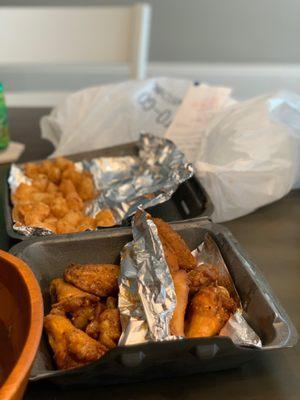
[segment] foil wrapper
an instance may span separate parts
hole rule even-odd
[[[148,134],[142,134],[138,143],[139,151],[138,157],[101,158],[93,160],[84,164],[85,168],[92,173],[96,187],[100,191],[100,195],[91,205],[88,211],[89,215],[94,216],[103,209],[109,208],[113,213],[117,224],[121,224],[126,219],[135,213],[138,207],[141,206],[145,209],[151,207],[169,200],[180,184],[190,178],[193,174],[193,168],[191,164],[186,162],[184,154],[169,140]]]
[[[193,174],[193,166],[187,162],[183,153],[169,140],[145,133],[140,136],[137,156],[107,157],[96,158],[91,160],[83,160],[75,164],[77,171],[87,170],[91,173],[99,196],[86,205],[86,213],[94,218],[101,209],[111,209],[117,225],[121,225],[124,221],[135,213],[140,205],[145,209],[154,206],[169,200],[180,184],[190,178]],[[21,182],[31,184],[31,180],[25,176],[22,165],[12,164],[8,181],[12,195]],[[37,236],[53,234],[53,232],[44,229],[26,226],[14,221],[13,229],[26,236],[36,235]]]
[[[119,305],[122,327],[122,333],[119,343],[120,345],[135,344],[151,341],[173,340],[182,338],[170,335],[169,324],[176,306],[176,296],[173,281],[165,258],[163,249],[158,234],[156,226],[151,219],[147,219],[147,215],[143,210],[139,210],[135,215],[132,221],[133,240],[124,247],[121,254],[121,272],[119,280]],[[218,268],[218,284],[226,287],[230,294],[235,300],[238,305],[238,309],[229,319],[219,334],[230,337],[234,343],[241,346],[262,347],[262,343],[260,339],[244,318],[240,298],[218,247],[210,235],[206,234],[203,241],[193,252],[199,266],[206,264],[212,264]]]
[[[132,222],[133,241],[127,244],[122,251],[121,256],[121,271],[119,281],[119,300],[118,304],[120,312],[122,328],[122,334],[118,345],[124,345],[154,341],[173,340],[175,337],[170,334],[169,325],[171,319],[176,305],[176,297],[172,278],[164,256],[162,245],[159,239],[156,226],[152,220],[147,219],[146,213],[140,210],[135,215]]]

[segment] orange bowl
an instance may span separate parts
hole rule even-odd
[[[5,252],[0,250],[0,400],[14,400],[21,399],[26,387],[31,367],[38,348],[42,331],[43,321],[43,304],[42,297],[39,285],[29,267],[21,260]]]

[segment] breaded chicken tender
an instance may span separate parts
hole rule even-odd
[[[188,278],[187,274],[185,270],[179,270],[172,274],[176,296],[176,307],[174,311],[172,319],[170,322],[170,326],[171,334],[178,336],[184,336],[184,328],[185,314],[188,302],[189,291]]]
[[[58,369],[69,369],[81,366],[98,359],[106,353],[108,349],[101,343],[93,339],[81,330],[76,328],[65,316],[54,314],[49,314],[44,319],[44,327],[48,335],[49,343],[54,353],[54,356]]]
[[[109,264],[72,264],[68,267],[67,267],[64,273],[64,280],[83,290],[101,297],[105,297],[115,295],[118,291],[118,278],[120,270],[119,265]]]
[[[196,261],[190,250],[184,241],[179,234],[174,231],[169,224],[162,220],[158,218],[153,218],[153,222],[154,222],[157,228],[160,240],[161,240],[163,247],[167,249],[173,253],[177,258],[178,266],[183,269],[188,270],[194,269],[196,265]]]

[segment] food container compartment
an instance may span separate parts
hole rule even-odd
[[[262,339],[263,345],[262,349],[236,346],[228,337],[218,337],[179,340],[167,342],[149,343],[117,348],[109,352],[98,361],[74,370],[64,371],[56,371],[45,333],[43,336],[38,354],[30,378],[33,381],[48,379],[59,385],[110,384],[139,381],[174,376],[180,376],[207,371],[214,371],[238,366],[259,353],[293,346],[297,341],[297,333],[287,315],[280,305],[260,272],[253,264],[237,242],[226,228],[212,223],[207,219],[198,219],[193,221],[172,224],[173,228],[180,233],[191,249],[196,248],[204,238],[205,233],[209,232],[218,244],[241,298],[248,321]],[[132,239],[130,227],[109,232],[101,231],[94,233],[87,233],[83,236],[55,237],[42,240],[24,241],[13,247],[11,251],[30,265],[40,284],[44,297],[45,313],[49,312],[50,301],[47,289],[51,280],[56,277],[61,277],[66,266],[71,263],[119,263],[119,254],[124,245]]]
[[[190,219],[202,216],[210,216],[213,211],[213,206],[205,190],[199,181],[194,176],[187,181],[181,184],[173,195],[171,199],[161,204],[148,209],[151,214],[156,217],[160,217],[167,221],[178,221]],[[90,159],[100,157],[115,157],[133,155],[138,155],[137,141],[131,143],[112,147],[68,156],[69,159],[75,162],[85,159]],[[13,230],[12,209],[12,205],[10,199],[10,188],[6,181],[4,199],[4,215],[6,224],[6,228],[8,236],[14,239],[21,240],[29,240],[38,236],[27,237]],[[121,228],[117,226],[112,228],[98,228],[106,230]],[[127,220],[123,225],[128,226],[131,222]],[[78,235],[85,235],[85,232],[75,234]]]

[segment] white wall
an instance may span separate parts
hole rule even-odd
[[[144,0],[153,6],[153,27],[151,37],[151,43],[150,60],[162,62],[206,62],[255,63],[259,62],[268,63],[300,63],[300,0]],[[135,0],[0,0],[0,5],[23,5],[70,5],[133,4]]]
[[[285,88],[300,92],[300,0],[144,0],[153,6],[149,75],[163,75],[184,77],[199,81],[232,86],[237,97],[246,98],[264,92]],[[45,66],[34,68],[29,66],[25,68],[0,67],[0,78],[7,91],[73,91],[84,87],[122,80],[128,77],[125,69],[100,69],[90,66],[84,68],[73,66],[69,68],[56,68]],[[135,0],[0,0],[0,8],[5,5],[42,6],[129,4],[135,3]]]

